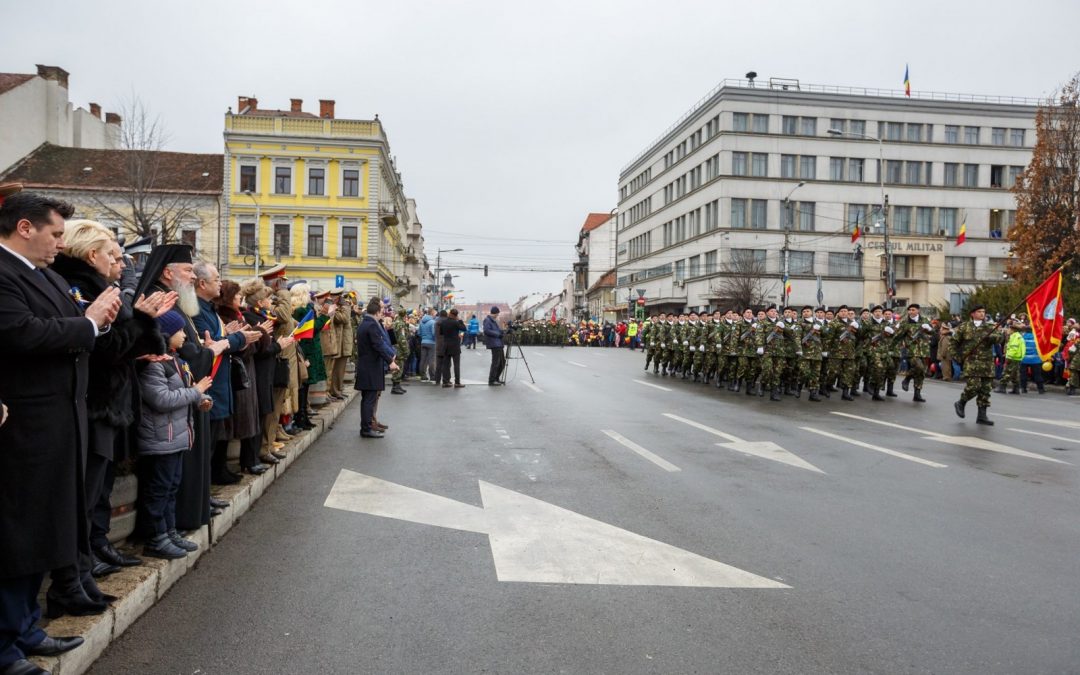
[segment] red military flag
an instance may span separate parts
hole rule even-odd
[[[1061,343],[1064,325],[1064,311],[1062,299],[1062,272],[1059,268],[1027,297],[1026,306],[1039,356],[1044,361],[1050,359]]]

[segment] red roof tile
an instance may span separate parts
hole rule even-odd
[[[581,229],[582,233],[588,232],[597,228],[608,221],[613,216],[609,213],[589,213]]]
[[[21,182],[27,189],[38,188],[98,190],[114,190],[128,187],[130,182],[128,164],[132,150],[102,150],[63,147],[45,143],[25,158],[2,177],[4,182]],[[202,154],[153,151],[155,176],[149,191],[220,194],[223,186],[223,154]]]
[[[595,290],[601,288],[615,287],[615,270],[613,269],[602,275],[591,287],[587,289],[586,293],[590,293]]]
[[[4,73],[0,73],[0,95],[23,84],[33,78],[36,75],[28,74]]]

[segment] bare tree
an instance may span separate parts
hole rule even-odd
[[[170,162],[163,151],[168,136],[159,118],[151,113],[137,96],[133,96],[122,107],[121,117],[120,144],[122,151],[122,187],[110,197],[95,197],[99,208],[122,225],[122,231],[131,238],[153,237],[156,244],[179,242],[182,224],[203,225],[199,212],[199,197],[191,191],[211,189],[212,176],[186,176],[177,174],[183,169]]]
[[[766,296],[775,284],[775,280],[766,278],[766,263],[764,259],[757,258],[750,256],[736,256],[723,268],[723,275],[720,279],[717,288],[722,298],[734,306],[743,307],[759,307],[765,304]]]

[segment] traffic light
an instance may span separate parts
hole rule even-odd
[[[487,277],[488,275],[488,265],[484,265],[484,276]]]

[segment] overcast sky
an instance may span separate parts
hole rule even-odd
[[[178,2],[41,0],[5,4],[0,72],[33,72],[36,63],[62,66],[71,73],[70,100],[79,107],[93,100],[114,111],[134,92],[165,122],[173,151],[222,152],[222,115],[239,95],[257,96],[262,108],[288,108],[290,97],[303,98],[306,111],[317,112],[318,98],[335,99],[337,117],[383,120],[409,196],[416,199],[433,265],[436,247],[466,249],[443,258],[462,265],[515,264],[566,268],[561,274],[455,271],[466,302],[512,300],[525,293],[558,289],[573,260],[573,243],[586,214],[616,207],[618,170],[724,78],[738,78],[748,71],[814,83],[901,89],[905,63],[909,63],[913,90],[1043,97],[1080,68],[1076,28],[1080,23],[1080,3],[1075,0],[1016,1],[794,2],[573,1],[374,2],[338,0]]]

